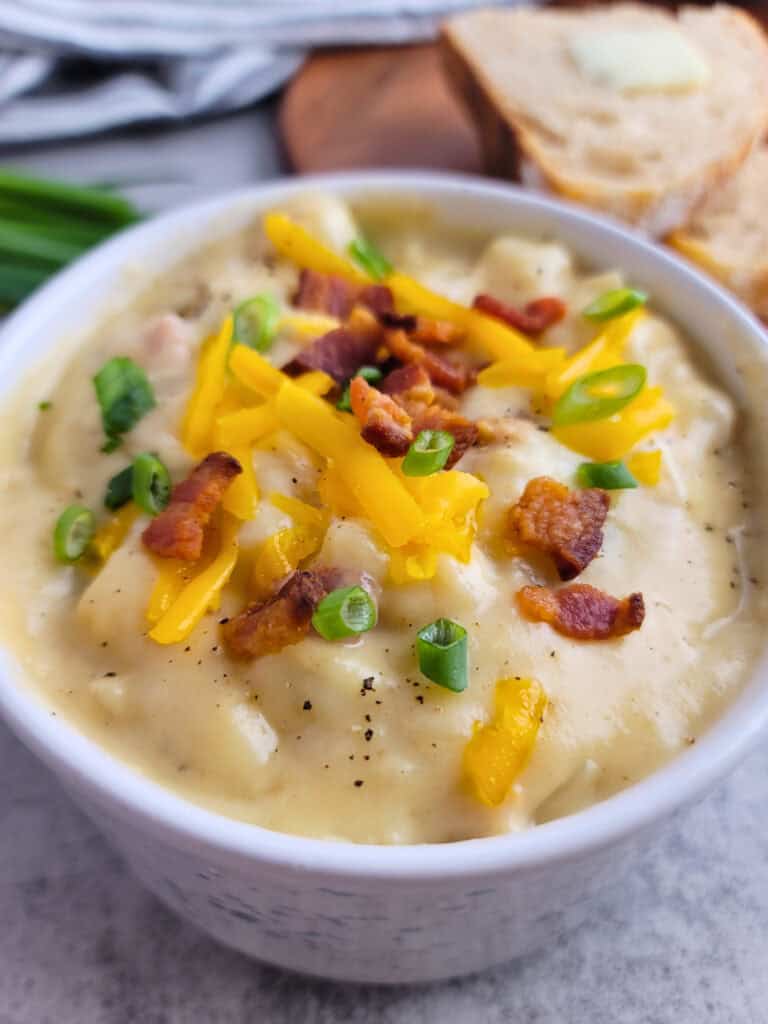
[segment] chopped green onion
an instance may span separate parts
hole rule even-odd
[[[132,465],[132,496],[134,501],[143,511],[152,516],[156,515],[164,509],[168,503],[171,493],[171,481],[169,472],[162,462],[151,453],[142,453],[135,458]]]
[[[460,692],[467,688],[468,680],[468,650],[466,629],[449,619],[440,618],[418,631],[417,638],[417,652],[420,671],[428,678],[439,685],[455,692]]]
[[[601,463],[581,463],[577,471],[577,481],[581,487],[594,487],[606,490],[633,489],[638,487],[638,483],[624,463],[620,460]]]
[[[356,635],[368,631],[376,625],[377,617],[376,605],[368,593],[359,584],[334,590],[319,602],[312,618],[312,625],[319,634],[327,640],[336,640]]]
[[[392,266],[383,254],[370,240],[359,236],[348,245],[348,252],[352,259],[371,277],[379,282],[392,272]]]
[[[27,174],[0,169],[0,196],[24,204],[55,213],[63,211],[68,215],[94,220],[105,221],[115,227],[131,224],[138,219],[137,211],[128,200],[103,190],[32,177]]]
[[[646,368],[637,364],[624,364],[586,375],[574,381],[556,403],[553,413],[553,424],[558,427],[607,418],[625,407],[644,387],[646,380]]]
[[[103,190],[34,178],[22,173],[0,170],[0,305],[11,307],[25,298],[56,271],[108,236],[139,219],[139,214],[128,200]]]
[[[47,411],[51,409],[53,403],[49,400],[45,400],[38,403],[38,409],[41,411]]]
[[[129,465],[111,478],[108,482],[103,504],[112,511],[116,510],[131,501],[133,489],[133,466]]]
[[[600,322],[609,320],[625,314],[646,303],[648,297],[646,293],[640,290],[629,288],[620,288],[603,293],[582,311],[582,315],[589,320]]]
[[[405,475],[416,477],[432,475],[443,468],[447,462],[455,444],[455,438],[448,432],[437,430],[423,430],[417,436],[406,454],[402,464],[402,470]]]
[[[52,237],[48,232],[33,232],[15,227],[6,222],[0,221],[0,256],[13,260],[32,261],[57,269],[81,255],[84,246],[70,240]]]
[[[108,225],[75,220],[68,217],[39,211],[33,208],[17,207],[14,203],[0,198],[0,226],[21,232],[69,242],[78,246],[82,250],[106,238],[113,230]]]
[[[281,314],[281,309],[276,299],[271,294],[261,293],[240,303],[234,311],[233,339],[235,343],[243,344],[257,351],[264,352],[270,349],[275,339]]]
[[[383,378],[383,373],[378,367],[370,366],[363,366],[355,373],[354,377],[361,377],[369,383],[373,384],[379,381]],[[351,411],[350,387],[348,383],[345,387],[341,397],[337,403],[336,408],[342,411]]]
[[[106,363],[93,379],[97,397],[101,408],[103,427],[108,440],[102,450],[111,451],[118,447],[122,439],[121,435],[132,429],[145,413],[155,407],[155,399],[151,386],[143,370],[128,357],[114,357]]]
[[[4,306],[13,306],[24,299],[50,276],[51,269],[39,266],[22,265],[18,263],[0,259],[0,304]]]
[[[95,519],[93,514],[87,507],[77,504],[72,504],[63,511],[56,522],[53,535],[53,545],[56,558],[60,561],[66,563],[73,563],[83,555],[95,530]]]

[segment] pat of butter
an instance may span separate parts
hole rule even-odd
[[[709,79],[709,67],[702,57],[683,35],[672,29],[636,29],[632,30],[608,30],[582,33],[571,38],[568,44],[570,53],[582,73],[596,82],[623,92],[667,92],[692,90],[703,86]]]

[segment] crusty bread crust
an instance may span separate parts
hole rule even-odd
[[[453,22],[475,16],[471,14],[448,20],[441,32],[441,52],[449,81],[458,97],[465,103],[477,126],[482,144],[486,169],[489,174],[537,184],[566,197],[598,209],[631,223],[655,237],[662,237],[685,223],[693,211],[719,183],[737,170],[757,143],[768,131],[768,89],[762,97],[755,97],[756,104],[762,98],[762,108],[756,117],[754,134],[721,158],[704,165],[699,171],[670,186],[612,188],[605,182],[569,174],[567,167],[557,165],[542,145],[526,111],[517,107],[487,75],[482,62],[465,50]],[[766,47],[766,75],[768,71],[768,42],[761,26],[747,12],[728,7],[731,16],[740,20]]]
[[[681,253],[707,271],[715,278],[732,291],[762,319],[768,323],[768,264],[753,268],[748,278],[743,277],[742,269],[720,261],[706,244],[687,236],[684,229],[672,233],[666,241]]]
[[[740,171],[722,188],[714,192],[685,226],[672,233],[667,239],[668,243],[723,283],[753,309],[758,316],[768,322],[768,223],[763,212],[764,199],[768,198],[768,146],[762,146],[753,154]]]

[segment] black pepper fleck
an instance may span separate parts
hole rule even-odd
[[[364,780],[360,779],[358,779],[354,781],[354,786],[359,788],[363,786],[364,782]]]
[[[422,695],[416,695],[416,701],[423,705],[424,702],[424,696]]]
[[[368,728],[364,733],[364,737],[366,741],[370,742],[373,737],[374,733],[372,729]]]
[[[303,710],[306,711],[312,710],[312,704],[310,700],[305,700],[303,704]]]

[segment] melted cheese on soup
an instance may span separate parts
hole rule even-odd
[[[236,571],[218,610],[208,613],[185,642],[164,647],[150,640],[145,612],[158,567],[140,541],[147,517],[138,518],[124,541],[95,576],[52,559],[51,528],[62,508],[76,500],[99,510],[108,480],[139,452],[155,451],[178,481],[195,463],[179,440],[179,426],[193,383],[200,345],[237,301],[267,290],[289,305],[298,272],[288,261],[269,259],[260,224],[213,246],[155,284],[115,319],[99,326],[64,365],[55,351],[5,413],[1,457],[0,545],[5,578],[1,633],[49,704],[129,764],[197,803],[271,829],[333,839],[389,843],[443,842],[516,830],[581,809],[639,780],[691,744],[739,690],[757,653],[761,629],[749,561],[750,514],[743,457],[735,441],[736,412],[730,399],[706,379],[676,329],[651,309],[632,331],[625,360],[642,364],[677,410],[673,423],[640,446],[663,452],[659,485],[613,492],[601,552],[578,579],[619,597],[639,590],[647,608],[642,628],[622,638],[584,644],[521,617],[513,596],[525,584],[553,582],[540,562],[508,550],[503,540],[510,508],[533,477],[549,476],[571,485],[583,457],[557,441],[522,387],[471,387],[461,399],[465,416],[500,422],[495,441],[469,450],[457,467],[482,479],[489,489],[468,563],[440,553],[433,577],[395,585],[389,577],[389,552],[366,517],[332,517],[320,551],[308,564],[342,567],[366,574],[380,611],[376,628],[351,640],[329,643],[311,631],[302,642],[257,660],[233,660],[220,639],[219,620],[238,614],[248,599],[247,572]],[[579,316],[586,303],[623,282],[619,272],[585,275],[560,244],[506,236],[487,242],[462,238],[413,217],[394,218],[358,213],[397,268],[461,303],[484,291],[512,304],[554,294],[567,302],[568,316],[545,334],[545,344],[575,351],[594,337],[597,328]],[[475,724],[490,721],[498,679],[536,678],[549,702],[531,759],[500,806],[484,806],[465,783],[461,759]],[[316,504],[322,460],[283,428],[254,448],[253,467],[262,497],[256,515],[241,529],[241,551],[249,552],[292,520],[266,497],[274,492]],[[113,454],[99,454],[104,435],[91,380],[109,356],[128,355],[146,370],[158,402]],[[414,652],[416,630],[442,616],[463,624],[469,636],[469,686],[458,695],[433,684],[419,672]],[[304,197],[291,212],[338,253],[361,231],[354,212],[332,197]],[[309,341],[287,321],[268,358],[279,367]]]

